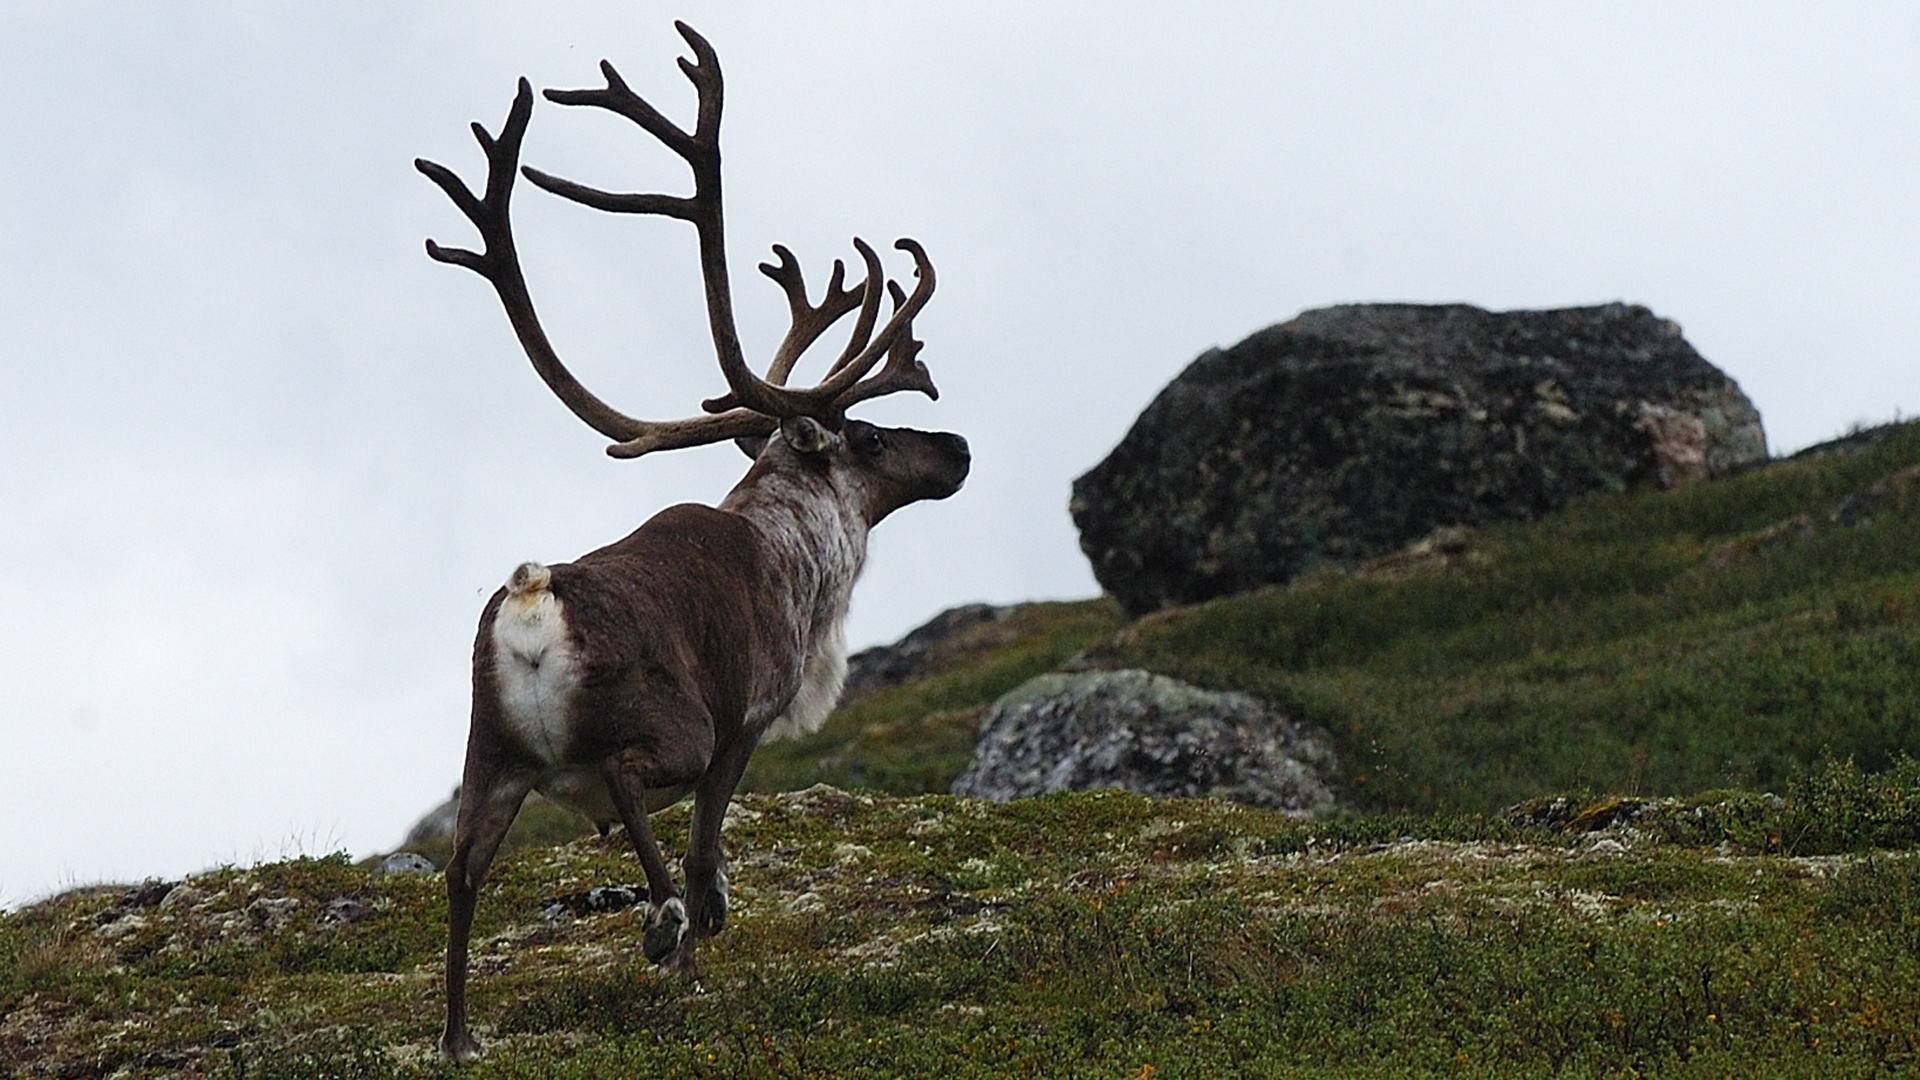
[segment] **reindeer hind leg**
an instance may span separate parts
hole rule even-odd
[[[456,826],[454,849],[445,871],[448,906],[448,936],[445,967],[446,1021],[438,1049],[443,1060],[459,1063],[469,1062],[481,1056],[482,1048],[469,1030],[466,1017],[466,984],[469,939],[479,889],[493,860],[524,799],[533,786],[533,775],[517,773],[474,775],[478,771],[470,768],[463,782]]]

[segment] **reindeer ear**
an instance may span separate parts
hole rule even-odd
[[[811,417],[797,416],[782,420],[780,430],[782,437],[795,452],[806,454],[817,454],[827,451],[838,441],[839,437]]]

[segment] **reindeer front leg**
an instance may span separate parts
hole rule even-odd
[[[650,961],[660,963],[677,948],[688,924],[683,903],[674,885],[651,829],[645,798],[644,781],[636,779],[624,769],[610,766],[607,784],[648,882],[649,912],[642,942],[643,951]]]
[[[664,963],[690,943],[688,910],[674,884],[651,829],[647,804],[647,791],[695,785],[708,770],[714,743],[712,724],[705,709],[688,701],[657,706],[647,712],[648,735],[604,760],[603,771],[609,794],[619,813],[648,880],[650,910],[642,942],[643,953],[654,963]],[[675,963],[674,968],[689,976],[695,973]]]
[[[698,977],[694,954],[696,938],[715,936],[725,928],[728,906],[724,850],[721,843],[721,830],[729,802],[754,748],[755,740],[744,735],[727,746],[698,785],[692,812],[687,849],[683,862],[686,885],[687,916],[695,933],[686,937],[668,965],[690,977]]]

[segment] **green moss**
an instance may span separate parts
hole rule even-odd
[[[1649,796],[1719,789],[1778,792],[1826,755],[1883,770],[1920,743],[1920,546],[1920,425],[1859,452],[1788,462],[1668,492],[1597,496],[1540,521],[1482,529],[1466,569],[1401,576],[1324,574],[1306,582],[1159,613],[1122,628],[1109,602],[1033,605],[996,628],[988,642],[964,641],[938,672],[868,696],[835,714],[815,737],[762,746],[748,773],[745,790],[794,790],[817,782],[904,794],[944,791],[970,759],[978,713],[1001,693],[1079,653],[1108,666],[1139,666],[1209,687],[1251,691],[1330,733],[1335,745],[1343,804],[1372,813],[1484,813],[1560,791],[1607,790]]]

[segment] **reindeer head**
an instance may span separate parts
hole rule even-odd
[[[970,455],[966,440],[957,434],[882,427],[850,419],[837,434],[807,416],[783,421],[777,433],[763,440],[741,440],[757,462],[743,483],[752,483],[761,475],[776,472],[814,476],[837,491],[861,512],[869,528],[897,509],[915,501],[944,499],[958,491],[970,469]]]
[[[543,91],[553,103],[601,107],[630,119],[684,159],[693,170],[694,195],[608,193],[518,165],[519,149],[532,111],[532,90],[524,78],[498,138],[472,125],[489,162],[485,193],[478,198],[449,169],[420,159],[415,166],[442,188],[478,229],[485,244],[481,253],[426,243],[431,258],[471,269],[491,281],[532,364],[551,390],[584,422],[615,441],[607,453],[622,458],[734,439],[757,461],[749,476],[789,468],[826,479],[851,497],[872,524],[907,502],[951,496],[965,478],[969,460],[965,440],[955,435],[878,427],[846,418],[847,409],[861,401],[908,389],[938,397],[911,326],[936,284],[932,265],[918,242],[902,237],[894,246],[912,255],[917,282],[911,295],[885,276],[878,254],[860,238],[852,242],[867,272],[861,284],[847,288],[845,264],[836,260],[823,298],[812,304],[798,262],[784,246],[772,246],[777,262],[759,266],[787,295],[792,322],[762,378],[748,368],[734,323],[725,253],[718,138],[723,78],[709,43],[682,22],[674,24],[696,56],[679,64],[699,94],[695,131],[686,133],[627,87],[610,63],[600,63],[607,85],[597,90]],[[662,422],[635,419],[612,409],[581,385],[558,358],[541,327],[518,262],[507,208],[517,170],[544,190],[608,212],[654,214],[690,221],[696,227],[710,331],[728,392],[703,403],[703,416]],[[858,311],[848,343],[816,386],[792,389],[785,384],[798,360],[834,323]],[[883,291],[892,301],[888,320],[876,331]]]

